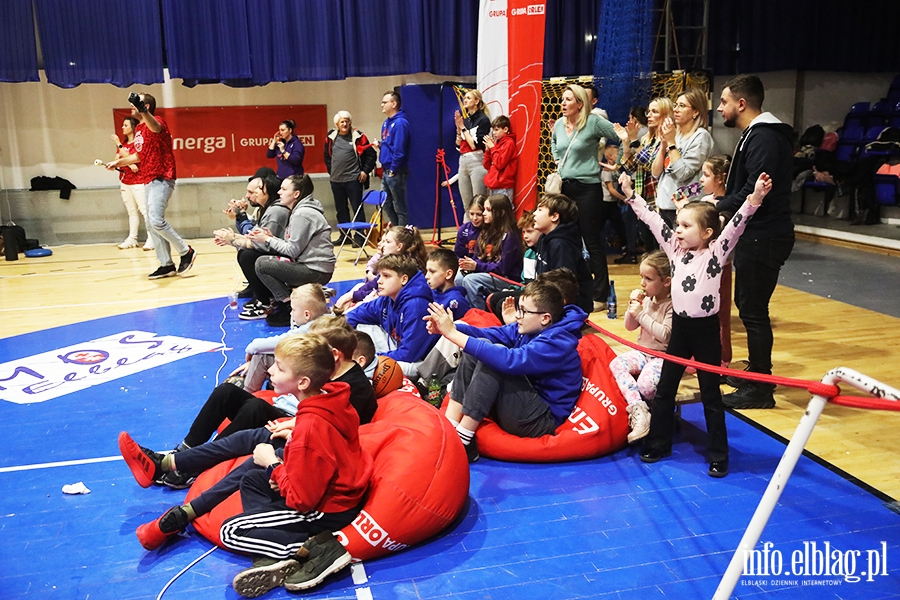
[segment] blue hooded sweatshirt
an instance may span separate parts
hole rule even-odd
[[[354,328],[359,324],[371,324],[378,325],[389,335],[389,344],[393,349],[383,354],[398,361],[411,362],[422,361],[439,338],[428,333],[423,318],[427,313],[428,304],[433,301],[432,293],[422,272],[418,271],[399,292],[395,300],[385,296],[360,304],[347,314],[347,321]]]
[[[575,405],[582,388],[582,374],[581,361],[577,351],[578,342],[581,337],[581,329],[588,315],[576,305],[567,305],[561,320],[536,334],[525,335],[518,333],[518,323],[482,329],[463,324],[457,324],[458,330],[470,336],[463,350],[499,373],[527,376],[536,391],[547,404],[558,426],[567,419]]]
[[[381,133],[382,140],[380,150],[379,159],[385,171],[398,171],[406,167],[409,161],[409,124],[404,112],[401,110],[384,121]]]
[[[454,286],[445,291],[433,290],[433,301],[451,312],[454,320],[459,320],[468,312],[471,307],[467,299],[465,287],[459,286]]]

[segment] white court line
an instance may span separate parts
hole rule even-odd
[[[365,587],[363,588],[358,588],[354,591],[356,591],[356,600],[373,600],[373,597],[370,588]]]
[[[123,456],[111,456],[98,458],[63,461],[6,467],[0,468],[0,473],[23,471],[42,469],[65,466],[72,466],[108,462],[123,460]]]
[[[227,297],[218,296],[192,295],[181,295],[176,297],[148,299],[126,300],[94,302],[77,304],[72,303],[61,305],[41,305],[40,309],[57,309],[81,307],[103,306],[114,305],[126,305],[130,304],[135,305],[151,305],[152,308],[168,307],[164,305],[159,307],[160,303],[171,302],[177,304],[221,298],[227,302]],[[34,305],[24,307],[0,308],[0,312],[19,312],[28,310],[33,311]]]
[[[363,562],[360,562],[351,564],[351,572],[353,583],[356,585],[367,583],[368,579],[364,566]]]

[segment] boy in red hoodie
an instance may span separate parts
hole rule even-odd
[[[484,142],[486,149],[484,153],[483,165],[487,172],[483,182],[490,189],[489,194],[505,194],[514,205],[515,180],[518,163],[516,143],[514,134],[510,133],[510,119],[504,115],[500,115],[491,122],[492,135],[485,137]]]
[[[244,512],[225,521],[219,534],[225,547],[254,556],[253,566],[237,575],[232,585],[242,596],[255,597],[279,586],[295,591],[311,588],[350,563],[350,555],[332,533],[351,523],[362,508],[373,469],[372,458],[359,446],[359,415],[350,403],[350,386],[342,382],[329,382],[336,366],[331,348],[321,335],[305,334],[281,339],[275,350],[275,363],[270,370],[270,379],[278,394],[292,393],[300,400],[292,428],[287,424],[274,424],[258,430],[247,430],[181,453],[164,456],[138,446],[126,433],[120,434],[120,451],[139,483],[144,487],[162,472],[176,468],[174,462],[191,451],[217,455],[217,461],[253,452],[252,465],[247,463],[239,483]],[[193,516],[185,513],[185,507],[176,507],[146,526],[166,537],[182,529]]]

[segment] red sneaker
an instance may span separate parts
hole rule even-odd
[[[120,432],[118,439],[120,452],[140,487],[146,488],[162,475],[161,462],[163,456],[139,445],[125,432]]]
[[[182,507],[174,507],[166,511],[162,516],[155,520],[138,527],[136,533],[139,541],[144,548],[148,550],[153,550],[157,549],[163,545],[167,539],[175,535],[186,527],[188,522],[187,515]]]

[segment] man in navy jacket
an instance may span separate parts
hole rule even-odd
[[[401,107],[401,96],[395,91],[389,91],[384,94],[381,104],[383,114],[387,117],[382,127],[381,134],[379,159],[383,169],[382,184],[387,196],[384,209],[392,225],[404,226],[408,224],[408,215],[406,197],[406,188],[409,171],[409,123]]]

